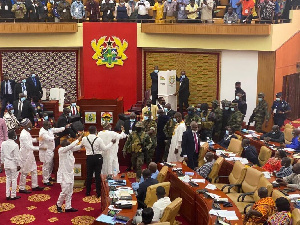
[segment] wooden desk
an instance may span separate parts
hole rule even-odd
[[[106,176],[105,175],[101,175],[101,209],[103,210],[101,214],[107,214],[109,210],[108,207],[109,206],[111,202],[111,198],[109,198],[109,188],[108,184],[106,180]],[[137,204],[135,205],[133,205],[131,209],[122,209],[122,211],[117,215],[125,216],[131,219],[127,224],[131,224],[132,220],[136,213],[137,209]],[[116,179],[121,179],[126,180],[126,185],[127,187],[131,187],[131,184],[126,174],[124,178],[119,177],[122,175],[118,174],[116,177]],[[132,195],[132,200],[135,201],[137,201],[135,194]],[[97,222],[99,221],[94,221],[94,224],[105,224],[107,223]]]
[[[189,225],[211,225],[215,223],[216,217],[209,214],[209,212],[212,207],[213,200],[205,198],[202,194],[198,194],[195,192],[199,189],[203,189],[210,183],[206,180],[205,183],[199,183],[199,187],[193,187],[181,181],[178,177],[176,173],[172,171],[172,168],[169,168],[168,173],[166,180],[168,180],[171,184],[170,193],[170,197],[172,201],[177,197],[181,197],[183,201],[180,211],[180,215],[185,218]],[[193,179],[203,179],[202,177],[182,163],[176,163],[176,167],[181,168],[183,172],[194,172]],[[221,206],[222,209],[230,210],[234,210],[238,218],[241,218],[241,215],[238,209],[230,199],[229,200],[234,206],[229,208],[224,208]],[[228,198],[225,193],[217,189],[215,190],[209,190],[210,193],[218,194],[222,198]],[[242,224],[242,221],[229,221],[233,224]],[[157,166],[161,169],[161,163]]]

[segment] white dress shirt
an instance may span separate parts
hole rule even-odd
[[[83,138],[82,141],[82,145],[85,147],[86,151],[86,155],[91,155],[101,154],[102,156],[103,151],[105,151],[112,147],[113,143],[111,141],[106,147],[104,144],[101,138],[97,138],[93,145],[94,153],[94,154],[93,153],[91,145],[89,142],[90,141],[92,144],[94,140],[97,136],[94,134],[89,134],[88,136]],[[87,137],[89,140],[88,142]]]
[[[21,161],[19,147],[17,143],[13,140],[11,139],[9,139],[3,142],[2,141],[1,150],[1,163],[4,164],[4,168],[9,169],[16,169],[18,165],[19,167],[21,163]]]
[[[136,4],[135,9],[139,10],[138,11],[138,14],[141,15],[147,15],[148,13],[149,8],[150,10],[150,3],[147,1],[140,0],[142,1],[138,1]],[[144,5],[139,5],[139,3],[144,3]]]
[[[171,202],[169,197],[166,197],[162,198],[158,200],[154,203],[152,208],[154,212],[154,215],[152,221],[157,222],[159,222],[163,214],[165,209]]]
[[[9,80],[7,81],[5,81],[4,86],[4,92],[5,94],[9,94],[10,95],[14,93],[12,93],[11,82]],[[6,85],[8,85],[8,93],[6,93]]]

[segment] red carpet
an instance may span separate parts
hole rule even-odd
[[[21,199],[10,201],[6,200],[5,191],[5,172],[3,171],[0,175],[0,194],[1,192],[0,201],[0,225],[15,224],[34,224],[38,225],[45,224],[61,224],[65,225],[72,224],[85,225],[92,224],[95,218],[97,218],[101,213],[100,199],[98,199],[94,196],[85,197],[85,188],[74,188],[74,191],[72,201],[72,207],[78,209],[78,212],[72,213],[57,213],[55,205],[60,192],[60,184],[54,183],[54,185],[50,187],[46,187],[44,191],[37,191],[30,194],[25,194],[17,193],[18,196],[21,196]],[[38,165],[38,173],[39,185],[42,186],[41,165]],[[176,219],[178,224],[188,225],[182,217],[178,216]],[[31,183],[30,176],[28,176],[26,189],[31,189],[30,187]],[[92,189],[95,195],[95,187],[93,183]],[[126,168],[120,168],[123,173]]]

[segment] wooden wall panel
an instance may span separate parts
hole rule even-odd
[[[78,31],[78,27],[77,23],[0,23],[0,32],[1,34],[8,33],[74,33]]]
[[[275,56],[275,52],[258,52],[258,66],[257,87],[257,94],[261,92],[265,93],[265,99],[268,103],[270,108],[273,102],[274,97],[275,67],[276,60]],[[274,120],[270,119],[268,126],[265,130],[267,131],[271,130],[272,125]]]

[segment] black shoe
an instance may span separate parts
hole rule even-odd
[[[74,208],[69,208],[71,209],[65,209],[65,212],[77,212],[78,210]]]
[[[88,192],[87,191],[85,195],[87,196],[90,196],[90,193]]]
[[[56,203],[57,211],[60,213],[64,212],[63,211],[61,207],[59,207]]]
[[[6,200],[10,200],[10,197],[6,197]]]
[[[49,180],[50,181],[55,182],[56,180],[54,178],[50,177]]]
[[[34,188],[31,189],[34,191],[43,191],[44,189],[44,187],[40,187],[38,186]]]
[[[10,200],[16,200],[22,198],[19,196],[17,196],[13,198],[10,198]]]
[[[43,183],[44,185],[49,186],[53,186],[53,184],[49,182],[45,183]]]
[[[23,193],[28,194],[33,193],[31,191],[25,190],[19,190],[19,193]]]

